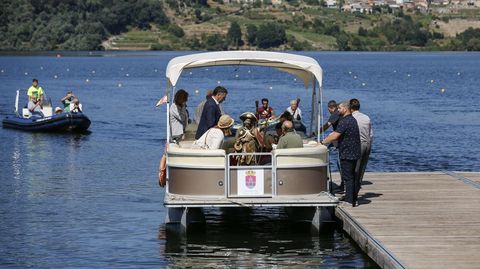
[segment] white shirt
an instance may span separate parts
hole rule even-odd
[[[212,127],[214,128],[211,128],[206,132],[197,140],[192,144],[192,148],[195,149],[220,149],[222,146],[224,138],[224,134],[222,130],[218,128]]]
[[[361,143],[364,144],[369,144],[371,145],[373,137],[372,127],[370,119],[368,116],[358,111],[354,111],[353,113],[352,111],[352,116],[356,119],[359,129]]]
[[[69,111],[72,112],[80,112],[76,109],[73,108],[75,108],[75,104],[74,103],[70,103],[69,107]],[[80,102],[78,106],[80,110],[82,112],[83,112],[83,108],[81,103]]]
[[[295,115],[293,112],[290,106],[285,110],[288,111],[291,115],[292,113],[293,119],[293,120],[297,120],[297,116],[300,116],[300,119],[303,119],[301,112],[301,109],[297,107],[296,112],[295,110]]]

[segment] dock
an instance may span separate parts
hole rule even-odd
[[[335,216],[343,226],[343,230],[357,243],[360,248],[382,268],[480,268],[480,173],[470,172],[458,172],[442,171],[443,172],[371,173],[366,173],[364,177],[364,184],[359,194],[359,204],[356,208],[344,203],[335,209]],[[339,175],[335,173],[333,177],[335,182],[339,182]]]

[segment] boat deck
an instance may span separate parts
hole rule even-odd
[[[343,224],[343,228],[372,259],[383,268],[480,268],[480,173],[446,172],[402,173],[367,173],[364,178],[365,183],[359,193],[359,206],[353,208],[347,205],[342,205],[336,208],[335,213],[337,217]],[[333,177],[337,183],[340,177],[336,173]]]
[[[219,196],[206,197],[179,195],[165,193],[164,205],[168,207],[261,207],[274,206],[297,207],[315,206],[326,207],[336,206],[338,204],[338,200],[327,192],[323,192],[319,194],[305,195],[285,195],[273,197],[251,198],[252,197],[233,198],[217,197]]]

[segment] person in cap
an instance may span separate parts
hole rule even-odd
[[[264,141],[263,134],[257,126],[257,119],[255,115],[250,112],[246,112],[241,115],[240,118],[243,122],[243,126],[238,130],[236,134],[234,148],[236,152],[241,153],[251,153],[260,151],[260,149],[264,147]],[[239,164],[248,165],[255,163],[254,155],[242,155],[237,157]]]
[[[217,124],[213,127],[208,130],[198,139],[193,142],[192,148],[197,149],[218,149],[222,148],[225,136],[230,136],[231,134],[230,128],[234,124],[234,120],[230,116],[225,114],[221,116]]]

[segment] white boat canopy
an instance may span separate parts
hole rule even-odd
[[[271,67],[287,72],[296,76],[303,80],[306,88],[308,87],[309,83],[314,81],[315,78],[318,82],[320,87],[322,87],[322,79],[323,73],[322,69],[316,60],[310,57],[287,53],[259,51],[222,51],[218,52],[209,52],[186,55],[173,58],[168,64],[166,71],[166,76],[170,87],[175,86],[183,70],[202,67],[230,65],[249,65]]]

